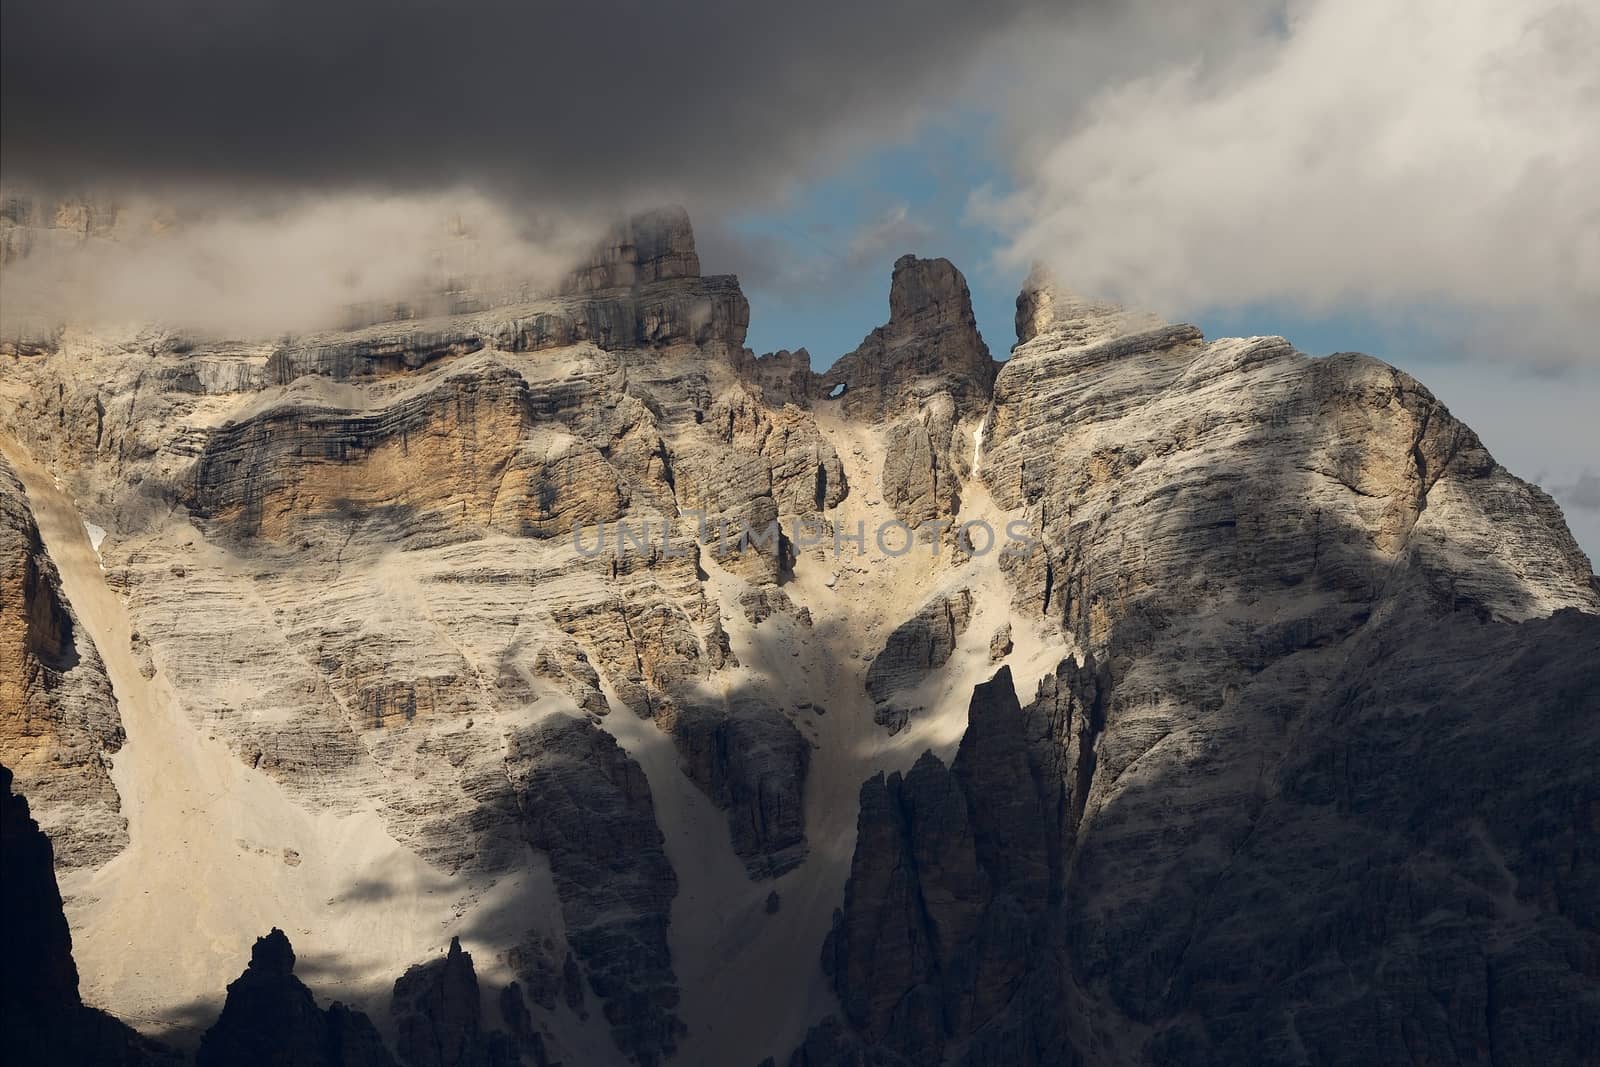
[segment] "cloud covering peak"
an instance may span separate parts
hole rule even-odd
[[[1014,262],[1045,260],[1073,287],[1174,313],[1274,303],[1321,313],[1336,307],[1398,312],[1444,305],[1484,347],[1561,362],[1589,352],[1600,304],[1600,64],[1600,14],[1592,5],[1553,0],[1408,0],[1297,0],[1210,62],[1184,55],[1095,91],[1022,170],[1016,194],[976,198],[975,211],[1011,235],[1004,255]]]

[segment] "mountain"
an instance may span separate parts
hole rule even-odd
[[[0,755],[61,847],[56,867],[85,999],[185,1048],[282,1032],[331,1062],[648,1064],[998,1064],[1582,1062],[1600,1052],[1600,585],[1549,496],[1507,472],[1417,380],[1364,355],[1307,358],[1281,338],[1217,339],[1029,279],[1009,360],[993,360],[956,267],[907,255],[894,264],[887,322],[825,372],[803,350],[758,356],[743,345],[750,309],[732,276],[702,276],[688,216],[668,209],[627,220],[546,298],[309,336],[219,341],[154,327],[119,333],[70,327],[0,353],[2,591]]]

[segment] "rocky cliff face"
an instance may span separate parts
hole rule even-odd
[[[1592,573],[1545,495],[1496,466],[1474,436],[1413,379],[1362,356],[1309,360],[1278,339],[1220,340],[1039,287],[1019,299],[1019,346],[997,380],[978,471],[1000,503],[1028,514],[1042,545],[1006,563],[1017,612],[1044,616],[1100,667],[1091,685],[1066,662],[1023,714],[981,686],[952,772],[926,756],[907,778],[866,784],[850,890],[825,955],[848,1025],[814,1031],[793,1063],[847,1063],[869,1055],[964,1062],[1345,1063],[1593,1057],[1592,915],[1594,864],[1580,858],[1556,872],[1549,855],[1586,856],[1593,791],[1583,771],[1597,742],[1600,678],[1592,651],[1600,635]],[[1011,1011],[975,1019],[964,998],[970,985],[935,934],[985,915],[994,873],[983,861],[983,822],[1026,913],[1004,976],[975,984],[1007,1000]],[[1513,766],[1542,768],[1506,790],[1473,791]],[[1501,980],[1550,994],[1500,1004]]]
[[[954,517],[960,507],[960,482],[967,476],[970,447],[957,425],[986,408],[997,366],[978,332],[965,279],[947,259],[924,260],[908,255],[896,260],[891,285],[889,322],[869,334],[857,349],[841,358],[826,374],[814,376],[815,396],[837,397],[842,410],[854,419],[887,420],[880,483],[885,500],[900,519],[915,527],[931,520]]]
[[[627,221],[549,298],[278,342],[205,342],[156,328],[119,337],[66,328],[47,345],[0,354],[0,425],[27,491],[0,478],[1,739],[54,834],[89,1000],[167,1022],[238,975],[227,952],[272,926],[296,930],[315,986],[373,1013],[319,1006],[274,938],[231,991],[205,1055],[266,1038],[312,1062],[794,1064],[1577,1062],[1596,1054],[1595,762],[1600,762],[1600,588],[1549,498],[1505,471],[1417,381],[1365,356],[1308,359],[1279,338],[1218,339],[1031,281],[1018,303],[1018,347],[1001,367],[977,333],[964,280],[949,262],[903,257],[893,271],[888,322],[824,374],[804,351],[759,357],[742,346],[749,310],[733,278],[702,277],[687,218],[668,211]],[[1000,535],[988,551],[949,530],[970,521]],[[82,537],[83,520],[108,531],[96,557]]]
[[[0,708],[0,761],[14,769],[19,789],[33,797],[43,813],[43,826],[53,842],[57,861],[64,868],[97,865],[114,856],[128,841],[118,793],[109,775],[110,759],[124,742],[121,721],[101,659],[64,596],[56,567],[43,546],[27,497],[8,463],[0,456]]]
[[[415,1067],[507,1067],[521,1063],[521,1049],[510,1035],[484,1026],[479,984],[470,953],[463,951],[458,938],[453,938],[445,957],[411,967],[395,984],[391,1010],[400,1060]],[[521,1019],[529,1053],[542,1048],[542,1043],[526,1018],[526,1009],[515,986],[508,986],[512,1019]]]
[[[962,1062],[1074,1063],[1065,1006],[1067,951],[1062,920],[1062,884],[1081,809],[1078,792],[1088,781],[1070,763],[1100,714],[1101,691],[1092,664],[1081,668],[1068,659],[1041,685],[1039,697],[1025,709],[1019,706],[1008,668],[974,691],[966,734],[950,767],[926,752],[908,774],[872,778],[862,788],[856,852],[842,908],[823,951],[823,967],[832,980],[853,1036],[845,1037],[831,1020],[812,1032],[798,1055],[800,1063],[833,1063],[873,1054],[908,1063],[940,1062],[952,1055]]]
[[[973,598],[970,591],[961,589],[950,594],[937,596],[889,634],[883,648],[872,660],[865,677],[865,685],[877,708],[875,719],[893,734],[903,728],[915,710],[896,703],[895,692],[917,684],[931,671],[943,666],[955,651],[958,639],[968,627],[973,609]]]
[[[528,843],[547,854],[562,900],[568,939],[586,969],[590,986],[601,999],[619,1049],[645,1064],[672,1053],[683,1024],[672,1012],[679,1000],[667,937],[671,903],[677,889],[675,873],[665,856],[648,782],[639,767],[608,733],[583,720],[558,715],[545,719],[521,739],[509,765],[514,780],[523,782],[517,799]]]

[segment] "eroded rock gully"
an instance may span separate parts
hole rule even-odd
[[[804,350],[758,356],[743,346],[749,311],[735,278],[703,276],[687,216],[672,210],[628,219],[551,296],[277,342],[63,330],[0,354],[0,426],[12,464],[0,473],[0,753],[56,845],[55,855],[8,795],[6,881],[51,943],[7,945],[56,1016],[79,1018],[128,1057],[170,1055],[88,1007],[108,1009],[211,1061],[271,1047],[314,1064],[1001,1064],[1581,1062],[1600,1054],[1594,765],[1600,764],[1600,592],[1551,499],[1503,469],[1419,382],[1366,356],[1305,357],[1280,338],[1220,339],[1062,291],[1037,274],[1017,302],[1017,346],[1001,365],[978,334],[965,281],[948,261],[903,257],[893,266],[887,322],[824,373]],[[1023,552],[976,552],[947,529],[973,519],[1032,532]],[[889,521],[934,528],[900,556],[874,552],[870,530]],[[784,532],[739,549],[697,535],[704,523]]]

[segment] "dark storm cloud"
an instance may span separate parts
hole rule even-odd
[[[941,0],[653,3],[486,0],[145,0],[4,0],[0,44],[4,167],[8,181],[37,183],[201,181],[226,186],[411,190],[467,183],[503,194],[615,200],[713,190],[736,194],[807,172],[859,135],[892,133],[956,86],[985,44],[1014,29],[1028,13],[1021,0]]]

